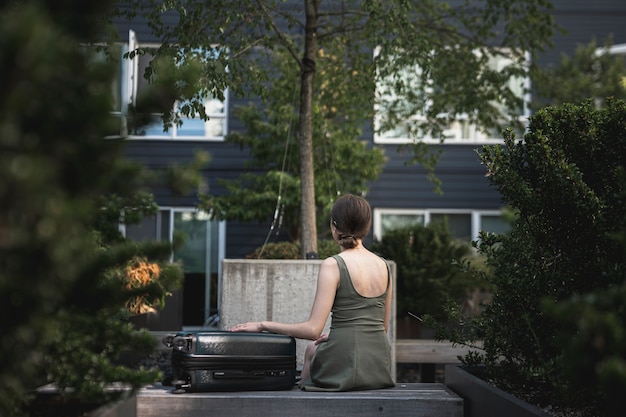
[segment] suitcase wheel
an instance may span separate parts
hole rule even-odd
[[[176,336],[172,334],[168,334],[162,338],[162,342],[166,347],[171,348],[173,347],[173,341],[175,337]]]
[[[172,384],[175,388],[172,392],[174,394],[179,394],[187,392],[191,387],[191,385],[188,381],[182,380],[174,380],[173,379]]]

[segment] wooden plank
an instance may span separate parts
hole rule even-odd
[[[380,390],[325,393],[315,392],[306,392],[296,388],[286,391],[266,391],[191,393],[173,394],[171,387],[164,387],[159,384],[142,389],[137,395],[137,417],[168,417],[173,416],[198,417],[210,415],[212,417],[268,417],[287,416],[312,417],[352,416],[367,417],[463,417],[463,400],[443,384],[410,383],[412,384],[398,384],[395,388]]]
[[[467,347],[458,345],[453,347],[451,342],[442,342],[430,339],[396,339],[395,346],[396,363],[429,363],[442,364],[451,363],[449,364],[460,363],[457,356],[463,356],[471,349]],[[171,350],[160,341],[164,336],[174,332],[163,332],[151,331],[157,342],[154,350]]]
[[[471,349],[465,346],[453,346],[452,343],[439,341],[428,339],[397,339],[395,344],[396,358],[396,363],[424,363],[449,364],[460,363],[458,356],[464,356],[468,351],[477,349]]]

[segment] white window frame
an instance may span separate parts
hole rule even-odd
[[[626,43],[621,43],[623,44],[615,44],[609,47],[610,48],[602,47],[596,49],[596,55],[601,55],[605,53],[608,53],[612,55],[626,55]]]
[[[497,138],[488,136],[480,130],[479,126],[474,123],[470,124],[467,123],[468,115],[459,115],[446,131],[446,138],[443,142],[438,138],[434,138],[428,135],[420,138],[410,137],[386,137],[378,133],[378,126],[380,126],[380,118],[376,104],[374,118],[374,143],[378,144],[397,145],[415,143],[419,141],[424,143],[453,145],[480,144],[499,144],[503,143],[503,138],[499,137]],[[522,87],[526,91],[523,95],[524,102],[522,113],[518,117],[518,121],[526,127],[530,114],[529,104],[531,99],[530,88],[531,84],[529,76],[522,80]],[[415,115],[406,122],[423,120],[425,118],[419,115]],[[525,61],[530,62],[530,55],[527,51],[525,54]],[[471,131],[469,137],[464,136],[463,131]],[[448,114],[441,114],[437,117],[446,118]],[[374,54],[378,54],[378,49],[376,49]],[[416,68],[416,74],[420,69]]]
[[[383,237],[382,220],[384,215],[395,215],[420,216],[424,218],[424,225],[428,225],[433,214],[466,214],[470,216],[471,226],[471,241],[479,240],[479,233],[482,229],[482,216],[502,216],[502,210],[470,209],[443,209],[439,208],[431,209],[397,209],[373,208],[373,231],[374,239],[379,240]]]
[[[626,57],[626,42],[621,44],[616,44],[612,45],[608,48],[604,47],[596,48],[595,52],[596,56],[600,56],[606,53],[613,55],[620,55]],[[622,78],[622,84],[626,87],[626,74]]]
[[[157,134],[136,135],[128,133],[127,124],[123,121],[124,135],[133,140],[174,140],[197,141],[216,141],[223,142],[228,132],[229,104],[229,93],[228,89],[224,93],[225,101],[220,101],[223,111],[218,113],[212,113],[208,110],[213,107],[209,104],[214,100],[209,98],[205,99],[205,106],[209,120],[204,121],[205,130],[205,136],[179,134],[178,132],[184,129],[185,125],[185,121],[180,129],[174,122],[170,125],[168,131]],[[139,73],[139,55],[135,55],[132,59],[126,59],[122,68],[122,87],[125,94],[123,96],[126,101],[122,106],[122,111],[126,113],[129,104],[136,102],[139,82],[143,75]],[[158,48],[159,44],[145,43],[139,43],[134,30],[129,30],[129,41],[124,52],[134,51],[139,47]],[[222,135],[214,136],[210,136],[206,134],[209,130],[208,125],[221,120],[221,127]],[[174,110],[179,104],[179,102],[174,102]],[[200,120],[196,116],[193,120]]]

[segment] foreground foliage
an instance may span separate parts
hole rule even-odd
[[[104,140],[105,133],[114,130],[109,112],[112,107],[111,86],[113,68],[106,62],[92,62],[85,49],[78,46],[96,38],[103,29],[102,22],[110,2],[64,1],[61,8],[58,1],[3,2],[0,8],[0,72],[3,86],[0,90],[0,252],[0,326],[2,333],[0,344],[0,415],[7,417],[27,412],[30,392],[42,384],[54,383],[66,397],[94,404],[113,399],[105,389],[114,381],[135,389],[158,378],[158,372],[151,370],[132,370],[116,363],[121,349],[151,350],[154,340],[146,333],[138,333],[125,319],[132,313],[124,306],[141,304],[159,306],[168,292],[181,282],[180,268],[169,263],[170,244],[126,242],[118,230],[121,218],[133,223],[142,215],[153,212],[155,205],[150,196],[139,192],[142,179],[141,170],[123,159],[121,138]],[[124,269],[132,260],[138,258],[159,266],[159,274],[142,285],[128,286]]]
[[[624,300],[626,265],[624,238],[626,197],[624,177],[626,158],[626,103],[610,100],[600,109],[590,100],[578,105],[569,104],[543,109],[531,118],[529,129],[522,142],[507,136],[504,146],[483,147],[480,155],[492,183],[498,188],[506,202],[517,210],[518,217],[511,232],[505,235],[482,235],[478,250],[487,256],[494,273],[491,281],[496,288],[493,300],[478,319],[469,323],[462,333],[449,332],[445,337],[462,343],[483,340],[485,352],[464,357],[466,363],[485,363],[495,382],[536,403],[578,408],[588,415],[618,415],[626,405],[626,350]]]

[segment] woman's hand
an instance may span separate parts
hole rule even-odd
[[[229,331],[234,332],[261,332],[263,331],[262,324],[261,322],[246,322],[248,323],[244,323],[238,324],[228,329]]]
[[[318,344],[323,343],[327,341],[328,339],[328,334],[321,334],[319,338],[314,341],[315,345],[320,345]]]

